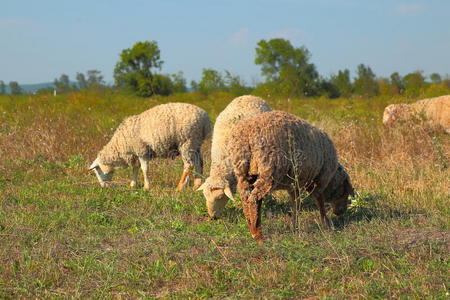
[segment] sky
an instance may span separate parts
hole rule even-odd
[[[160,72],[166,74],[183,71],[186,80],[200,80],[203,68],[210,68],[223,72],[227,70],[244,79],[247,84],[253,84],[263,80],[259,66],[254,64],[256,44],[262,39],[286,38],[296,47],[304,46],[312,53],[311,62],[315,64],[320,74],[325,77],[348,67],[353,78],[358,64],[363,63],[370,66],[376,75],[386,77],[397,71],[402,75],[422,69],[425,75],[435,72],[445,75],[450,73],[450,0],[243,0],[71,0],[0,0],[0,81],[17,81],[21,84],[48,82],[65,73],[74,81],[76,73],[94,69],[100,70],[108,83],[113,81],[113,70],[122,49],[131,48],[136,41],[154,40],[158,43],[164,63]]]

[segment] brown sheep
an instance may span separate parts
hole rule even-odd
[[[324,132],[293,115],[282,111],[273,111],[259,114],[243,120],[233,129],[230,141],[230,147],[234,171],[238,181],[237,187],[242,198],[243,208],[252,236],[258,241],[262,239],[261,228],[261,206],[263,197],[275,190],[287,190],[293,201],[303,191],[310,192],[315,199],[320,210],[321,220],[325,225],[331,225],[330,221],[327,217],[324,202],[330,203],[333,208],[333,212],[338,215],[343,214],[347,208],[349,195],[353,195],[353,188],[347,173],[338,160],[335,148],[330,138]]]

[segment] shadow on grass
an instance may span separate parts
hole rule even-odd
[[[359,194],[354,197],[346,212],[341,216],[334,216],[331,218],[335,228],[340,229],[344,227],[348,224],[362,222],[369,222],[375,219],[386,221],[393,219],[408,219],[414,216],[427,214],[423,211],[415,210],[400,210],[389,206],[382,203],[386,203],[386,196],[381,194]]]
[[[334,225],[335,229],[341,229],[349,224],[363,222],[369,222],[375,219],[387,221],[393,219],[408,219],[416,215],[424,215],[425,211],[412,210],[408,209],[402,210],[390,207],[385,204],[387,196],[382,194],[378,194],[360,193],[353,198],[346,212],[341,216],[335,216],[332,212],[331,206],[327,205],[327,210],[330,211],[329,215]],[[271,216],[285,215],[287,216],[292,215],[293,208],[290,201],[281,201],[272,196],[268,196],[263,202],[262,210],[264,217]],[[223,216],[231,222],[237,222],[244,216],[239,204],[227,207]],[[306,211],[310,212],[315,211],[319,213],[315,200],[311,197],[306,197],[299,205],[299,211]]]

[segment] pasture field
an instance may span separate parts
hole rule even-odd
[[[287,299],[409,298],[422,299],[450,299],[450,136],[435,133],[416,124],[399,126],[389,131],[381,125],[382,112],[386,104],[417,100],[402,98],[341,99],[267,99],[274,109],[282,109],[300,116],[328,132],[335,143],[341,160],[348,170],[357,193],[342,220],[334,219],[335,229],[326,229],[318,224],[319,213],[312,201],[306,197],[297,220],[293,222],[287,193],[276,193],[263,204],[263,231],[267,240],[260,244],[254,242],[247,229],[238,198],[228,204],[225,216],[217,221],[208,221],[203,194],[189,190],[176,192],[175,187],[182,170],[181,159],[152,161],[152,185],[150,193],[128,187],[130,169],[120,171],[114,176],[115,188],[101,189],[93,174],[86,172],[86,168],[125,116],[138,113],[157,104],[176,101],[193,103],[207,110],[213,120],[234,96],[220,92],[207,97],[193,93],[143,99],[107,91],[84,91],[60,96],[0,96],[0,298],[107,298],[224,299],[244,298]],[[209,141],[204,146],[208,175]]]

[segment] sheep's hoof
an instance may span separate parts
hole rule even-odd
[[[259,235],[253,236],[254,240],[258,243],[261,243],[265,241],[263,240],[266,240],[265,236],[264,238],[262,234],[257,234]]]
[[[259,243],[263,242],[265,239],[262,234],[260,229],[258,227],[257,229],[253,231],[254,230],[250,230],[252,231],[251,234],[255,241]]]
[[[191,188],[195,191],[201,186],[202,182],[203,181],[199,178],[195,178],[197,179],[194,179],[193,188]]]
[[[143,190],[144,188],[144,191],[149,191],[150,189],[150,187],[148,186],[144,186]]]
[[[333,224],[331,220],[326,216],[322,219],[322,223],[325,227],[331,229],[329,228],[333,228]]]

